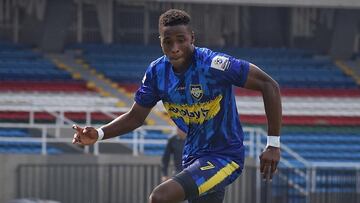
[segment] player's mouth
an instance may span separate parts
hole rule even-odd
[[[172,58],[169,60],[175,62],[180,60],[182,58]]]
[[[174,57],[170,57],[168,58],[172,61],[178,61],[182,59],[184,57],[178,56]]]

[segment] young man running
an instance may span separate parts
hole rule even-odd
[[[280,143],[279,139],[282,113],[279,86],[274,80],[255,65],[222,53],[214,52],[206,48],[194,47],[195,35],[192,29],[190,16],[182,10],[171,9],[162,14],[159,19],[159,26],[160,42],[164,55],[151,63],[146,72],[141,86],[136,93],[134,104],[128,112],[120,116],[108,124],[98,129],[91,127],[82,128],[74,125],[75,132],[73,143],[84,145],[94,144],[98,140],[111,138],[131,131],[141,126],[153,107],[158,101],[162,101],[169,115],[179,128],[187,134],[183,155],[183,171],[157,186],[152,192],[149,198],[149,203],[172,203],[187,200],[192,203],[220,203],[224,200],[225,187],[234,181],[241,174],[244,164],[243,132],[239,119],[232,87],[233,85],[262,92],[268,124],[268,144],[260,157],[260,171],[264,178],[271,178],[276,170],[280,157]]]

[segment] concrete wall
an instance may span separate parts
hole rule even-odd
[[[102,155],[98,156],[88,155],[58,155],[54,156],[30,155],[10,155],[0,154],[0,203],[6,203],[10,200],[16,198],[16,177],[17,173],[16,171],[19,165],[26,164],[101,164],[136,163],[144,163],[142,164],[151,163],[160,163],[160,157],[150,157],[138,156],[138,157],[123,155]]]
[[[351,8],[360,8],[360,1],[356,0],[340,0],[342,1],[336,0],[158,0],[158,2],[180,2],[185,3],[183,2],[200,3],[208,3],[219,4],[217,3],[226,4],[236,4],[245,5],[268,6],[275,7],[278,6],[290,6],[295,7],[299,6],[318,7]],[[82,1],[93,2],[97,0],[95,0],[84,0]],[[120,2],[126,1],[130,1],[128,0],[116,0]],[[154,1],[152,0],[144,0],[147,1]]]
[[[250,36],[251,46],[256,47],[287,47],[289,31],[289,20],[290,10],[286,8],[280,8],[258,7],[250,7]]]
[[[352,55],[354,51],[354,46],[356,37],[358,34],[358,27],[360,20],[360,12],[356,10],[349,11],[347,10],[338,10],[335,17],[334,33],[332,37],[332,45],[330,53],[333,58],[344,59],[349,59]]]
[[[72,155],[58,155],[54,156],[50,155],[46,156],[40,155],[10,155],[0,154],[0,203],[6,203],[12,199],[16,198],[17,182],[17,170],[20,165],[33,164],[63,164],[61,165],[70,164],[85,164],[92,165],[97,164],[101,165],[112,164],[139,164],[143,165],[150,164],[160,164],[160,157],[141,156],[117,155],[103,155],[95,156],[90,154]],[[240,184],[242,185],[246,184],[245,181],[252,182],[251,177],[243,177],[238,181],[245,182]],[[246,162],[246,166],[255,166],[255,161],[248,159]],[[245,171],[243,176],[247,176]],[[244,191],[246,188],[244,186]],[[231,198],[230,196],[227,198]]]

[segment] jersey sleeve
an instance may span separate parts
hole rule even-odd
[[[144,107],[151,108],[156,105],[156,104],[160,99],[159,95],[158,94],[156,78],[154,67],[149,67],[146,72],[142,80],[141,86],[140,87],[137,91],[134,99],[136,103]]]
[[[220,79],[225,83],[226,83],[240,87],[244,86],[248,75],[250,64],[249,62],[229,56],[225,55],[217,55],[213,57],[211,61],[210,70],[216,77]]]

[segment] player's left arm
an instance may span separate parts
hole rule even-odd
[[[244,88],[252,90],[259,91],[262,93],[268,125],[268,144],[266,148],[260,156],[260,171],[263,175],[264,179],[270,178],[271,179],[277,168],[280,158],[280,146],[279,139],[281,126],[282,116],[282,107],[281,102],[280,89],[278,83],[267,74],[255,65],[254,64],[250,64],[248,75],[245,83]]]

